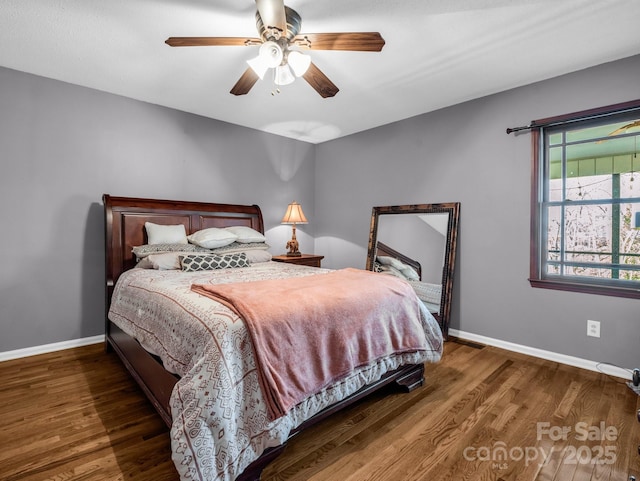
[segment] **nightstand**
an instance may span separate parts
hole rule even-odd
[[[315,267],[321,267],[321,261],[325,256],[306,254],[302,254],[299,256],[291,256],[283,255],[273,256],[272,259],[274,261],[308,266]]]

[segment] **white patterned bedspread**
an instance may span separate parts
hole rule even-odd
[[[291,430],[326,407],[341,400],[390,371],[403,365],[439,361],[442,350],[442,335],[437,323],[426,309],[422,310],[422,322],[430,345],[428,351],[389,357],[355,372],[347,378],[300,403],[284,416],[270,423],[259,384],[251,340],[242,320],[225,306],[189,290],[192,283],[225,283],[324,274],[329,270],[267,261],[244,268],[192,272],[133,269],[122,274],[114,290],[109,318],[128,334],[136,338],[144,348],[162,358],[165,368],[181,376],[173,391],[170,402],[173,422],[171,429],[173,460],[182,480],[233,480],[268,447],[277,446],[286,441]]]

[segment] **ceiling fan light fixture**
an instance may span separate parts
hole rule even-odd
[[[247,64],[251,67],[261,80],[263,80],[264,76],[268,69],[276,67],[281,64],[283,57],[283,51],[279,44],[273,41],[268,41],[263,43],[260,47],[258,56],[253,58],[254,59],[247,60]]]
[[[267,63],[269,68],[274,68],[281,64],[284,54],[282,49],[279,44],[273,41],[268,41],[263,43],[260,47],[259,52],[259,56]]]
[[[309,67],[311,63],[311,57],[308,55],[295,50],[293,50],[288,52],[288,64],[291,68],[296,77],[300,77],[305,74]]]
[[[295,77],[292,72],[291,68],[286,64],[280,65],[275,68],[274,75],[274,83],[281,86],[290,84],[295,81]]]
[[[246,61],[247,63],[260,79],[263,80],[264,76],[266,72],[270,68],[267,62],[265,62],[264,58],[259,55],[253,58]]]

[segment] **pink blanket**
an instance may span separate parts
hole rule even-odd
[[[395,353],[423,351],[429,349],[421,319],[420,302],[409,284],[397,278],[357,269],[343,269],[325,274],[296,278],[213,285],[209,284],[193,284],[192,290],[226,304],[244,319],[253,341],[258,365],[261,385],[271,419],[279,417],[301,401],[344,377],[354,369]]]

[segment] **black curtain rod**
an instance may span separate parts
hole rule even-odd
[[[549,119],[546,122],[542,121],[533,121],[527,126],[523,126],[505,129],[507,134],[524,130],[530,130],[535,128],[548,127],[573,123],[605,117],[615,113],[623,113],[640,111],[640,106],[635,103],[630,106],[626,102],[622,108],[612,110],[603,112],[593,111],[589,111],[582,114],[583,115],[578,114],[574,117]]]
[[[506,133],[509,134],[513,132],[516,132],[524,130],[529,130],[536,127],[536,125],[532,124],[531,124],[527,126],[513,127],[515,128],[508,128],[506,129]]]

